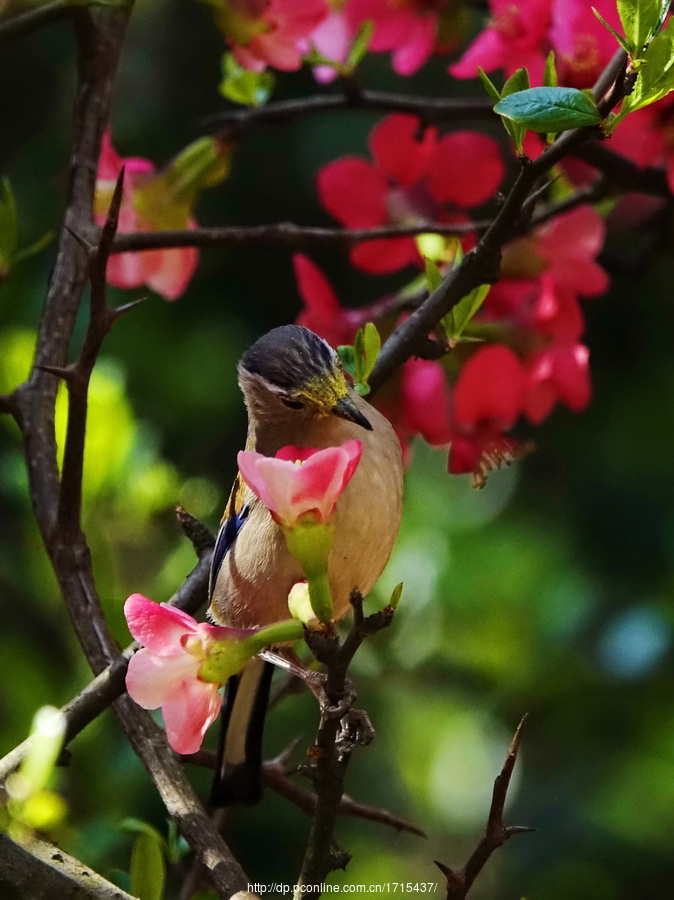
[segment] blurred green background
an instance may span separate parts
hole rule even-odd
[[[445,454],[418,444],[409,470],[403,530],[372,607],[383,603],[394,583],[405,581],[404,599],[391,629],[372,640],[357,657],[353,672],[361,702],[377,727],[377,741],[352,760],[348,792],[364,802],[383,805],[425,829],[427,841],[353,819],[339,823],[338,841],[355,856],[338,883],[440,882],[432,860],[461,865],[484,827],[491,789],[518,719],[530,714],[508,812],[509,822],[536,828],[498,852],[474,888],[475,900],[616,900],[670,896],[674,865],[674,708],[672,702],[672,594],[674,586],[674,458],[672,261],[669,230],[658,239],[613,234],[602,258],[614,281],[609,295],[585,303],[594,385],[593,403],[581,416],[559,410],[533,434],[538,451],[525,462],[495,475],[482,493],[445,473]],[[237,357],[265,329],[295,319],[300,307],[286,249],[252,248],[206,251],[188,293],[171,305],[153,294],[108,337],[92,384],[91,423],[86,475],[86,521],[101,597],[120,644],[129,640],[120,607],[134,590],[165,601],[195,563],[172,510],[178,502],[215,528],[233,476],[236,451],[244,441],[245,417],[234,374]],[[23,739],[37,706],[67,702],[89,679],[33,522],[17,431],[6,420],[0,422],[0,653],[4,674],[0,705],[0,753]],[[134,13],[115,96],[112,133],[120,154],[146,156],[161,165],[208,128],[201,119],[227,107],[217,93],[223,44],[206,7],[195,3],[145,0]],[[0,52],[0,174],[11,177],[19,207],[22,246],[57,228],[63,202],[74,84],[73,41],[63,22]],[[348,152],[362,154],[375,114],[345,112],[255,128],[237,148],[230,179],[202,196],[196,215],[203,224],[291,221],[330,224],[316,200],[312,179],[322,163]],[[118,827],[124,817],[137,816],[166,833],[165,813],[110,712],[75,739],[71,765],[59,773],[58,786],[70,806],[67,821],[54,837],[67,850],[124,886],[132,838]],[[255,882],[294,881],[307,835],[307,818],[281,798],[269,794],[261,807],[234,814],[226,833]],[[54,245],[15,269],[0,287],[0,392],[13,388],[27,373]],[[412,273],[376,279],[350,270],[343,252],[326,250],[311,256],[325,268],[344,302],[360,306],[403,284]],[[411,80],[395,77],[385,56],[366,60],[361,81],[373,87],[422,93],[475,92],[476,85],[451,82],[440,59]],[[309,744],[317,714],[309,699],[295,696],[274,710],[267,735],[270,757],[299,735]],[[279,76],[275,98],[299,96],[317,90],[310,73]],[[109,291],[116,304],[147,293]],[[204,796],[209,777],[193,773]]]

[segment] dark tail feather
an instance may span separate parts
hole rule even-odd
[[[252,804],[259,801],[262,791],[261,782],[262,744],[264,725],[274,665],[253,657],[238,675],[231,677],[227,682],[221,720],[221,731],[216,770],[210,797],[210,804],[217,807],[238,803]]]

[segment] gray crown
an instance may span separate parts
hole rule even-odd
[[[273,329],[256,341],[246,352],[241,359],[239,365],[248,372],[260,376],[268,382],[284,390],[293,390],[301,387],[317,376],[322,377],[335,371],[337,358],[335,353],[325,341],[306,328],[295,325],[285,325]]]

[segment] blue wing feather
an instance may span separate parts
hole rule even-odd
[[[249,513],[249,505],[244,505],[240,511],[231,515],[223,520],[218,533],[213,553],[209,583],[209,596],[211,596],[220,569],[225,556],[232,546],[244,523]]]

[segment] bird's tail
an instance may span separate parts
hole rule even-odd
[[[211,805],[219,807],[237,803],[255,803],[260,799],[262,790],[261,785],[262,744],[265,717],[274,665],[255,657],[247,662],[242,672],[228,680],[225,690],[225,695],[221,717],[221,731],[217,763],[210,798]]]

